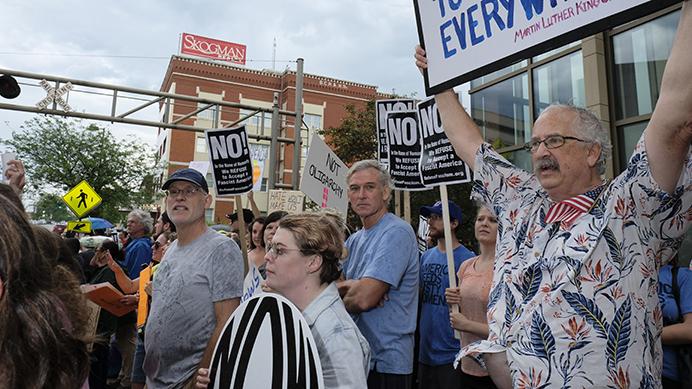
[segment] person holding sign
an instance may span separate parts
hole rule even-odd
[[[659,267],[673,256],[689,226],[692,201],[692,164],[690,149],[692,138],[692,6],[686,0],[683,4],[678,30],[662,80],[660,94],[655,110],[624,172],[607,183],[602,178],[609,149],[609,134],[597,117],[585,109],[561,105],[548,107],[534,124],[532,137],[526,146],[531,154],[534,170],[533,175],[518,169],[492,149],[451,90],[435,96],[445,130],[458,155],[475,171],[474,197],[491,205],[498,215],[499,237],[495,270],[488,308],[489,335],[487,340],[467,347],[463,354],[483,354],[493,379],[500,387],[521,386],[560,388],[565,386],[576,387],[660,387],[662,359],[660,336],[661,315],[656,291]],[[420,68],[426,67],[425,52],[419,47],[415,55]]]
[[[96,389],[101,388],[106,388],[108,368],[109,345],[108,340],[114,335],[118,325],[118,317],[102,308],[99,315],[96,330],[96,334],[100,337],[93,345],[91,354],[92,358],[90,367],[89,380],[90,388]],[[113,258],[120,260],[122,256],[117,244],[110,239],[106,239],[99,244],[90,262],[90,266],[95,269],[93,274],[88,281],[89,284],[97,284],[108,282],[114,287],[121,292],[128,293],[135,293],[128,291],[123,291],[116,281],[116,276],[113,270],[109,266],[109,261],[113,261]],[[120,269],[120,265],[114,264]]]
[[[454,336],[452,328],[446,325],[449,320],[449,308],[448,303],[445,299],[445,291],[449,286],[448,265],[445,247],[445,236],[442,215],[442,202],[438,201],[433,206],[425,206],[420,209],[420,214],[428,219],[429,231],[427,235],[437,241],[437,245],[424,252],[420,261],[421,308],[419,326],[420,340],[418,374],[419,388],[442,389],[462,388],[458,372],[454,368],[452,364],[460,348],[460,343]],[[452,271],[456,273],[462,263],[476,255],[458,241],[456,234],[462,219],[462,212],[459,206],[453,202],[449,201],[450,224],[452,233],[450,237],[455,267]]]
[[[343,273],[345,280],[339,283],[339,290],[347,310],[354,316],[358,327],[368,341],[373,353],[368,380],[368,388],[411,388],[412,383],[414,336],[417,314],[419,270],[417,242],[412,226],[387,211],[387,205],[391,197],[393,185],[389,174],[374,159],[355,162],[347,174],[349,204],[363,222],[363,229],[351,235],[345,243],[350,253],[344,263]]]
[[[445,293],[448,304],[455,304],[460,306],[460,312],[450,311],[449,318],[451,327],[461,332],[461,345],[465,346],[488,337],[487,311],[489,293],[492,282],[495,257],[495,246],[497,238],[497,218],[487,206],[481,205],[478,210],[474,227],[475,237],[480,247],[480,255],[466,261],[461,266],[458,271],[459,286],[455,288],[448,288]],[[461,378],[459,382],[464,389],[491,389],[495,387],[485,368],[472,358],[468,356],[461,359]]]
[[[367,342],[347,312],[340,297],[335,282],[340,276],[339,262],[345,254],[343,242],[344,236],[332,217],[327,215],[313,214],[286,215],[279,222],[279,226],[272,239],[272,244],[266,255],[267,286],[284,296],[296,305],[303,313],[314,337],[321,362],[325,388],[364,388],[369,367],[370,348]]]
[[[209,366],[214,347],[226,321],[239,304],[242,288],[243,265],[240,250],[234,242],[210,229],[205,223],[205,209],[209,207],[212,201],[204,175],[193,169],[186,168],[174,172],[162,186],[166,193],[166,210],[177,230],[177,239],[169,247],[153,281],[152,304],[146,328],[144,370],[146,374],[146,387],[151,388],[193,387],[197,368]]]
[[[251,232],[250,244],[248,254],[248,272],[244,280],[243,287],[243,294],[241,297],[241,303],[242,303],[261,292],[261,285],[264,281],[264,277],[260,272],[260,268],[264,269],[265,263],[265,246],[262,231],[265,225],[265,217],[258,217],[249,224],[249,229]]]
[[[370,349],[368,343],[347,312],[339,295],[335,281],[339,278],[340,272],[339,261],[345,254],[342,229],[336,224],[338,219],[326,214],[304,214],[287,215],[279,221],[279,226],[272,240],[272,244],[266,255],[267,285],[275,291],[290,300],[302,313],[309,326],[315,342],[321,365],[325,389],[360,389],[366,387],[366,379],[369,369]],[[200,369],[196,387],[205,389],[210,382],[208,369]]]

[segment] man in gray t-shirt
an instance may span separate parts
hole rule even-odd
[[[237,307],[242,293],[243,271],[242,257],[239,249],[233,240],[218,234],[206,226],[204,214],[211,201],[206,181],[200,173],[191,169],[184,169],[174,172],[162,187],[167,190],[166,205],[167,213],[177,229],[178,239],[170,246],[154,276],[151,311],[146,325],[144,369],[148,388],[173,388],[194,387],[197,368],[209,366],[214,347],[226,321]]]

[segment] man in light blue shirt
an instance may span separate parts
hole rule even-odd
[[[368,379],[368,389],[391,387],[407,389],[412,385],[414,334],[416,326],[419,274],[418,252],[415,234],[410,225],[387,211],[392,189],[391,177],[375,160],[364,160],[353,165],[348,174],[348,193],[350,206],[361,219],[364,228],[349,237],[346,243],[349,253],[343,268],[345,281],[339,282],[339,290],[347,309],[353,316],[358,327],[370,344],[372,354]]]

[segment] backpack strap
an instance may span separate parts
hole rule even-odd
[[[680,317],[679,321],[683,320],[682,319],[681,309],[680,304],[680,293],[677,276],[678,274],[678,269],[680,269],[676,266],[673,266],[671,270],[672,276],[672,289],[678,310],[679,317]]]

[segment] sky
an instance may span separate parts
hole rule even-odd
[[[0,25],[4,28],[0,38],[0,69],[8,69],[153,90],[159,90],[171,55],[178,53],[180,34],[184,32],[247,45],[247,69],[271,69],[273,42],[276,37],[276,70],[295,69],[295,58],[304,58],[304,72],[377,86],[380,92],[425,96],[423,81],[414,63],[412,53],[418,41],[412,0],[297,0],[225,1],[151,0],[87,1],[3,0],[0,6]],[[109,114],[111,97],[74,92],[70,93],[69,102],[73,110]],[[99,122],[110,127],[116,137],[130,139],[134,136],[151,145],[156,143],[156,129]],[[34,114],[0,110],[0,139],[6,139]],[[33,106],[46,95],[39,87],[22,85],[22,94],[12,101],[0,98],[0,102]],[[158,111],[153,108],[139,113],[136,117],[157,121]],[[117,58],[117,56],[130,56],[147,58]],[[122,106],[123,112],[128,106],[127,100]]]

